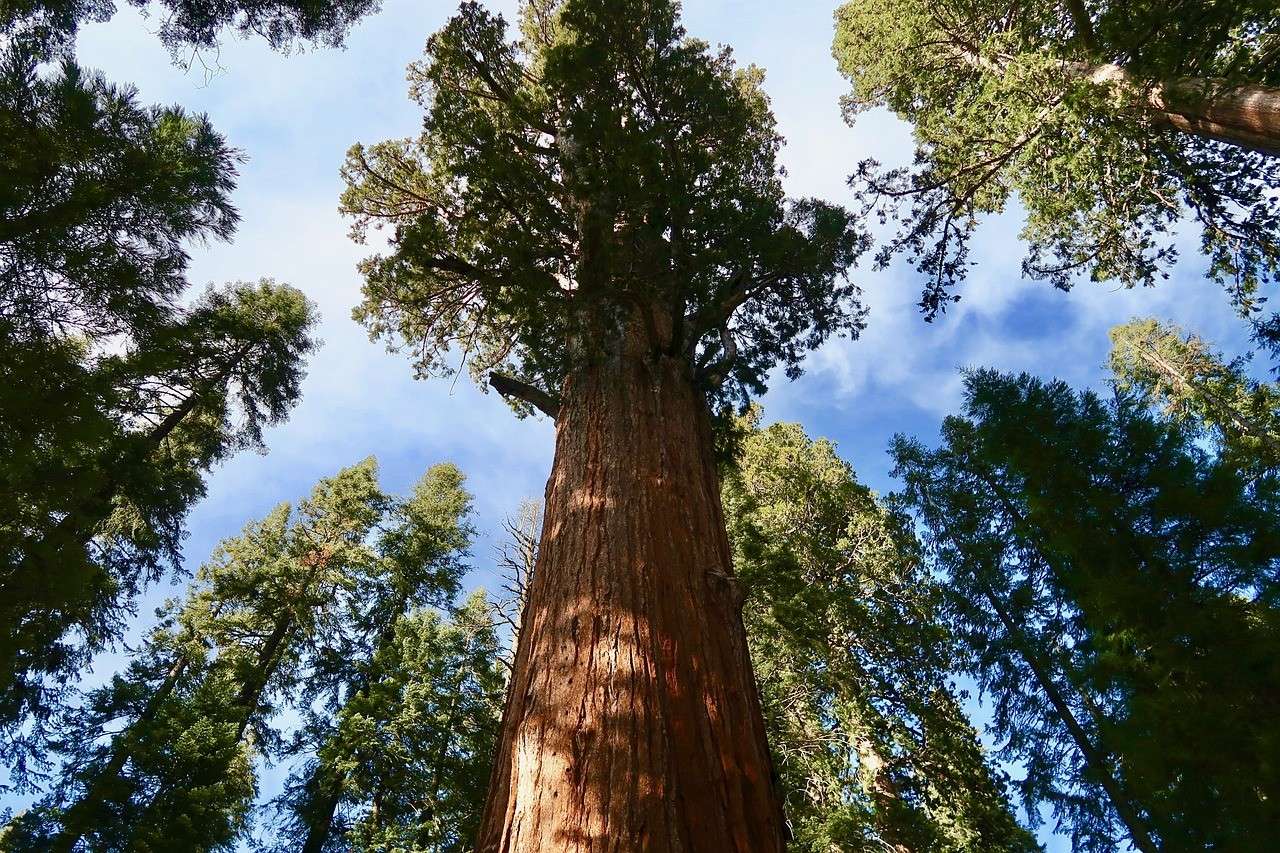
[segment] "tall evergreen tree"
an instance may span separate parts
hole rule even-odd
[[[262,389],[267,399],[243,409],[255,423],[280,417],[297,394],[298,361],[309,349],[310,308],[296,291],[264,285],[257,296],[246,285],[212,297],[189,313],[180,307],[190,240],[229,237],[238,218],[229,200],[237,157],[206,121],[175,108],[141,107],[134,95],[67,61],[41,71],[38,52],[15,40],[0,51],[0,345],[0,430],[10,451],[0,462],[0,489],[5,495],[0,527],[0,581],[4,628],[0,635],[0,725],[7,738],[5,757],[21,762],[27,747],[11,739],[21,724],[46,712],[46,674],[63,681],[112,633],[136,586],[175,552],[182,514],[201,489],[202,469],[237,443],[236,415],[219,398]],[[251,343],[253,350],[215,388],[181,360],[188,356],[207,371],[220,348]],[[291,341],[292,353],[283,353],[273,339]]]
[[[286,795],[296,818],[281,837],[283,849],[309,851],[471,851],[484,802],[499,725],[504,681],[489,600],[478,591],[448,621],[435,610],[421,609],[405,614],[366,665],[367,683],[351,693],[340,709],[304,777],[296,778]],[[339,801],[331,805],[324,784],[341,785]]]
[[[1243,470],[1274,471],[1280,468],[1280,389],[1273,383],[1260,382],[1248,376],[1243,358],[1228,362],[1201,338],[1155,320],[1135,320],[1112,329],[1111,369],[1122,390],[1139,395],[1147,404],[1162,410],[1164,414],[1192,428],[1201,427],[1209,429],[1221,454]]]
[[[845,104],[849,118],[870,107],[885,106],[913,125],[918,147],[913,166],[884,172],[875,161],[864,161],[852,179],[868,206],[898,216],[902,229],[879,255],[882,262],[904,251],[927,279],[921,304],[930,317],[945,308],[966,271],[970,236],[982,216],[1001,212],[1015,193],[1026,212],[1024,274],[1068,289],[1080,274],[1133,287],[1162,279],[1175,258],[1175,227],[1187,218],[1197,222],[1211,276],[1226,287],[1234,304],[1248,316],[1261,309],[1260,289],[1276,280],[1280,264],[1280,206],[1271,190],[1280,185],[1280,14],[1268,0],[1182,0],[1176,3],[1046,0],[1011,5],[991,0],[859,0],[839,8],[834,52],[841,70],[854,84]]]
[[[0,474],[15,515],[0,524],[4,561],[0,565],[0,611],[6,628],[0,634],[0,726],[17,729],[49,712],[49,677],[63,682],[119,632],[121,615],[129,612],[140,585],[178,563],[185,513],[204,492],[203,477],[213,464],[243,447],[260,446],[263,427],[281,420],[300,396],[303,359],[315,346],[309,334],[316,318],[309,302],[295,289],[264,281],[209,291],[196,305],[134,343],[123,354],[63,363],[76,381],[68,388],[36,383],[51,395],[86,390],[85,398],[72,397],[73,415],[84,421],[45,421],[44,415],[61,413],[41,396],[14,400],[15,407],[0,414],[0,422],[23,440]],[[37,355],[25,366],[38,373],[48,360]]]
[[[861,850],[922,851],[1029,851],[1041,849],[1010,813],[1000,774],[992,769],[947,680],[953,654],[939,614],[940,591],[924,566],[907,517],[879,502],[825,440],[811,441],[797,424],[776,424],[748,432],[723,488],[736,571],[743,589],[747,630],[794,838],[788,848],[803,851]]]
[[[290,702],[307,669],[307,646],[332,631],[339,615],[334,604],[377,559],[366,540],[386,508],[372,458],[323,481],[295,511],[285,503],[237,537],[224,542],[202,570],[185,604],[169,613],[126,673],[92,694],[83,711],[73,714],[61,747],[68,760],[61,786],[11,835],[10,849],[73,851],[82,840],[93,850],[228,849],[243,830],[255,790],[254,755],[276,753],[280,737],[270,724],[277,709]]]
[[[347,849],[351,818],[369,804],[359,796],[378,780],[367,777],[394,772],[412,776],[416,768],[398,765],[404,752],[389,753],[376,759],[377,773],[370,769],[370,751],[395,746],[377,742],[385,726],[417,724],[417,733],[430,740],[444,735],[431,729],[443,725],[423,708],[396,707],[396,703],[413,701],[419,690],[432,690],[415,679],[430,679],[427,670],[416,671],[413,667],[459,667],[459,679],[482,677],[466,671],[462,661],[445,662],[444,634],[451,630],[422,608],[447,606],[456,594],[473,534],[469,519],[471,505],[460,470],[451,465],[436,465],[418,483],[411,498],[392,507],[375,544],[377,557],[345,603],[347,611],[339,630],[323,644],[324,653],[303,688],[308,697],[326,697],[319,703],[315,699],[292,749],[316,755],[292,780],[282,806],[292,815],[284,840],[288,849],[315,851]],[[401,629],[406,619],[417,619],[415,627]],[[413,783],[408,777],[398,784],[410,789]]]
[[[1023,792],[1029,804],[1048,801],[1081,850],[1113,850],[1124,835],[1140,850],[1262,849],[1276,835],[1274,746],[1279,714],[1280,613],[1276,607],[1280,538],[1275,477],[1246,478],[1232,462],[1211,456],[1197,442],[1195,430],[1150,413],[1142,401],[1122,393],[1109,400],[1029,377],[980,372],[968,376],[966,414],[945,421],[942,447],[934,451],[900,437],[894,447],[907,498],[920,513],[931,555],[950,583],[949,609],[956,633],[969,646],[972,672],[994,699],[996,732],[1006,741],[1005,756],[1027,765]]]
[[[786,201],[775,156],[781,143],[756,69],[735,69],[729,53],[686,37],[673,0],[530,0],[521,4],[519,41],[510,42],[505,22],[471,1],[429,42],[426,61],[411,67],[412,90],[426,110],[422,137],[351,149],[343,207],[355,217],[357,237],[374,223],[393,226],[390,250],[363,263],[365,300],[356,313],[374,335],[411,348],[420,375],[445,375],[456,356],[524,411],[539,409],[557,421],[557,449],[547,495],[544,534],[529,592],[479,848],[484,851],[585,850],[606,837],[631,837],[652,850],[779,850],[784,832],[746,646],[720,503],[710,411],[760,390],[775,365],[794,376],[805,352],[836,332],[856,333],[863,321],[855,287],[841,279],[866,243],[849,212],[816,200]]]

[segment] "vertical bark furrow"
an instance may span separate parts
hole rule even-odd
[[[682,365],[673,359],[621,355],[569,379],[557,421],[557,455],[547,489],[542,546],[529,590],[495,772],[479,841],[481,851],[660,851],[664,853],[772,853],[783,849],[781,812],[774,796],[761,714],[753,687],[741,616],[728,581],[732,574],[706,406]]]

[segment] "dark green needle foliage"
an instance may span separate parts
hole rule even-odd
[[[1200,337],[1152,319],[1135,320],[1112,329],[1111,369],[1122,390],[1139,395],[1146,403],[1189,428],[1207,429],[1220,454],[1244,471],[1275,472],[1280,468],[1280,387],[1249,377],[1245,359],[1226,360]]]
[[[952,661],[951,641],[939,618],[940,591],[924,569],[909,519],[875,498],[826,440],[811,441],[797,424],[775,424],[762,430],[749,425],[735,466],[724,479],[724,502],[735,553],[735,570],[745,595],[744,617],[796,851],[1032,851],[1041,849],[1011,814],[1002,775],[990,766],[947,678]]]
[[[15,45],[0,53],[0,286],[0,322],[6,334],[28,344],[78,336],[95,343],[114,336],[144,334],[170,320],[176,300],[187,287],[185,245],[192,240],[229,239],[239,218],[230,201],[238,157],[203,116],[190,116],[179,108],[139,106],[133,89],[113,85],[67,60],[41,72],[35,55]]]
[[[296,510],[284,503],[263,520],[249,524],[241,536],[225,541],[201,570],[184,604],[172,606],[128,669],[107,686],[91,693],[82,710],[69,713],[60,747],[66,762],[61,783],[16,829],[12,849],[72,850],[79,840],[94,850],[230,850],[244,830],[256,786],[253,765],[258,758],[278,755],[283,741],[271,722],[280,709],[295,704],[318,639],[331,635],[341,626],[341,602],[379,560],[367,540],[386,512],[388,499],[377,486],[375,463],[370,459],[321,482]]]
[[[361,669],[364,680],[323,728],[327,733],[313,761],[292,781],[283,798],[293,815],[280,837],[282,849],[308,851],[470,851],[484,802],[499,725],[505,684],[490,602],[478,591],[448,619],[431,609],[407,612]],[[337,808],[331,811],[324,787],[335,783],[341,788]]]
[[[470,840],[482,801],[497,727],[503,681],[497,662],[498,644],[485,597],[478,593],[448,619],[439,614],[455,598],[474,531],[469,522],[471,503],[458,468],[443,463],[429,470],[408,500],[391,505],[376,540],[377,559],[358,577],[338,630],[326,637],[321,654],[300,692],[312,701],[290,751],[311,756],[290,779],[276,806],[284,818],[277,841],[281,849],[306,851],[407,849],[451,850]]]
[[[757,68],[736,68],[729,52],[688,37],[679,23],[679,4],[668,0],[529,0],[521,4],[519,41],[511,41],[505,21],[471,1],[429,41],[425,60],[410,67],[411,94],[426,110],[421,136],[350,149],[342,208],[354,218],[357,239],[373,227],[390,228],[390,251],[363,262],[364,300],[355,313],[372,334],[410,351],[421,376],[448,374],[465,358],[475,377],[498,368],[528,383],[522,406],[546,404],[568,372],[598,356],[638,322],[665,353],[687,360],[691,372],[726,400],[761,390],[767,372],[778,363],[795,375],[804,353],[833,333],[856,333],[863,323],[855,287],[841,278],[865,244],[848,211],[819,201],[784,199],[776,155],[781,144]]]
[[[233,30],[241,36],[261,36],[273,49],[284,50],[308,44],[340,46],[356,22],[380,8],[379,0],[162,0],[154,5],[148,0],[127,0],[128,4],[153,14],[159,36],[176,58],[190,64],[196,51],[217,48],[224,31]],[[83,23],[108,21],[120,7],[116,0],[5,0],[0,6],[0,35],[28,42],[49,53],[70,49],[79,28]]]
[[[1066,289],[1082,276],[1131,286],[1152,284],[1169,275],[1182,222],[1195,222],[1211,277],[1222,284],[1241,313],[1255,315],[1280,267],[1280,203],[1269,189],[1280,185],[1280,136],[1275,118],[1279,97],[1280,69],[1280,13],[1270,0],[1150,2],[1044,0],[1015,4],[985,0],[860,0],[839,8],[834,54],[853,88],[844,105],[850,121],[863,110],[883,105],[913,125],[917,146],[913,165],[885,171],[875,161],[863,161],[851,181],[868,207],[897,218],[902,228],[880,253],[881,262],[902,251],[926,278],[921,305],[930,319],[952,301],[968,266],[969,238],[982,218],[1005,210],[1015,194],[1026,212],[1024,274]]]
[[[955,633],[968,649],[970,668],[994,703],[996,734],[1005,742],[1004,757],[1026,765],[1022,791],[1029,805],[1048,802],[1080,851],[1111,851],[1127,836],[1141,850],[1264,850],[1277,834],[1276,732],[1280,730],[1280,616],[1276,604],[1280,541],[1275,477],[1243,474],[1230,458],[1215,456],[1197,439],[1205,427],[1150,411],[1145,399],[1121,392],[1108,399],[1030,377],[978,372],[968,375],[965,414],[945,420],[942,446],[934,451],[901,437],[893,447],[908,499],[924,526],[929,554],[949,580],[948,611]]]
[[[0,726],[13,731],[50,711],[61,685],[117,635],[139,589],[179,563],[185,513],[204,493],[204,477],[214,464],[242,448],[261,448],[262,428],[282,420],[299,397],[304,359],[313,348],[314,309],[297,289],[265,281],[214,289],[121,353],[92,357],[75,340],[13,348],[16,383],[28,390],[0,412],[0,423],[16,451],[0,467],[6,502],[16,511],[0,523],[0,586],[5,627],[0,640]],[[20,739],[13,743],[15,754],[27,751]]]

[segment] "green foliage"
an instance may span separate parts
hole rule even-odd
[[[1020,786],[1029,806],[1048,801],[1080,850],[1114,850],[1125,833],[1119,819],[1154,836],[1149,848],[1169,850],[1262,849],[1276,834],[1276,693],[1280,622],[1276,601],[1280,538],[1274,476],[1247,477],[1229,460],[1209,455],[1196,440],[1199,429],[1150,413],[1144,401],[1122,393],[1109,400],[1029,377],[977,372],[968,377],[965,416],[946,419],[942,447],[934,451],[900,436],[893,447],[908,501],[919,512],[930,556],[948,581],[947,609],[954,632],[968,651],[968,667],[994,701],[995,733],[1004,740],[1003,757],[1024,763],[1028,774]]]
[[[279,840],[283,850],[421,849],[468,840],[480,807],[496,731],[503,678],[497,668],[498,645],[485,596],[476,594],[446,623],[435,609],[448,605],[456,594],[474,532],[468,520],[472,507],[459,470],[452,465],[438,465],[429,470],[408,500],[390,505],[377,540],[378,561],[360,575],[339,628],[330,635],[302,690],[313,702],[289,752],[314,755],[292,776],[276,806],[286,817]]]
[[[1147,405],[1160,408],[1164,415],[1192,429],[1208,429],[1222,457],[1243,470],[1260,472],[1280,470],[1280,387],[1251,379],[1246,372],[1244,359],[1227,362],[1197,335],[1183,335],[1178,328],[1149,319],[1134,321],[1112,329],[1111,369],[1122,391],[1139,396]]]
[[[861,110],[883,105],[913,125],[918,148],[913,166],[884,172],[875,161],[864,161],[852,179],[867,207],[898,218],[902,229],[878,256],[882,266],[902,251],[927,279],[921,303],[930,319],[955,299],[954,287],[966,274],[970,236],[983,216],[1002,212],[1015,192],[1026,213],[1024,274],[1066,289],[1083,273],[1096,281],[1115,280],[1127,287],[1154,284],[1176,260],[1175,230],[1185,219],[1197,222],[1211,277],[1227,288],[1234,305],[1247,316],[1261,309],[1260,289],[1275,280],[1280,266],[1280,204],[1268,188],[1280,185],[1280,159],[1175,129],[1176,109],[1162,113],[1151,99],[1182,100],[1192,111],[1240,84],[1280,83],[1279,18],[1272,2],[1119,3],[1108,0],[1039,0],[1014,6],[989,0],[861,0],[840,7],[834,55],[854,87],[844,104],[850,120]]]
[[[40,73],[35,55],[13,44],[0,54],[0,275],[0,323],[19,340],[31,343],[78,336],[93,342],[120,335],[141,335],[171,319],[175,300],[186,289],[186,240],[230,238],[239,217],[230,201],[238,158],[204,116],[191,117],[180,109],[138,106],[134,90],[114,86],[67,60],[50,72]]]
[[[93,355],[79,339],[15,345],[6,357],[6,383],[27,393],[2,400],[0,427],[14,451],[0,466],[5,501],[13,510],[0,525],[0,586],[5,627],[0,639],[0,726],[11,736],[32,719],[42,720],[87,660],[118,635],[140,587],[179,563],[184,516],[204,492],[204,476],[217,461],[240,449],[260,446],[263,427],[283,419],[300,395],[303,359],[313,348],[314,309],[298,290],[266,281],[211,290],[195,304],[113,355]],[[39,745],[19,738],[3,751],[16,761]]]
[[[241,536],[225,541],[201,570],[183,606],[172,605],[126,672],[90,695],[83,708],[68,714],[59,748],[66,760],[62,783],[22,824],[31,844],[12,848],[70,850],[80,838],[94,850],[231,849],[244,830],[255,790],[254,760],[279,754],[282,742],[271,721],[280,709],[295,705],[317,645],[340,628],[344,610],[337,603],[357,592],[360,578],[380,561],[367,541],[387,510],[388,499],[377,486],[375,463],[370,459],[320,483],[296,511],[284,503],[262,521],[249,524]]]
[[[356,22],[379,8],[379,0],[160,0],[158,35],[177,59],[190,63],[196,50],[217,48],[223,31],[233,29],[242,36],[258,35],[273,48],[284,51],[297,44],[309,42],[338,47]],[[6,0],[0,7],[0,34],[35,45],[46,52],[66,52],[82,23],[108,21],[118,9],[116,0]],[[151,0],[128,0],[130,5],[147,10]],[[193,55],[179,56],[190,51]]]
[[[724,478],[724,502],[735,553],[735,570],[746,595],[744,617],[796,850],[1032,851],[1040,848],[1010,813],[1001,776],[989,766],[948,682],[950,640],[938,617],[939,590],[924,569],[908,518],[877,500],[825,440],[811,441],[797,424],[778,424],[746,433],[736,466]]]
[[[303,775],[294,777],[283,799],[294,815],[281,839],[286,849],[346,850],[467,851],[478,829],[498,732],[505,679],[498,665],[499,643],[490,617],[491,605],[481,591],[472,595],[448,622],[432,609],[408,612],[367,662],[362,686],[351,693],[332,721],[327,736]],[[317,805],[334,830],[323,847],[301,847],[301,841],[312,839]],[[324,801],[324,785],[337,782],[341,788],[340,804],[331,813]]]
[[[505,21],[470,1],[429,41],[426,60],[410,67],[411,94],[426,110],[421,137],[352,147],[343,171],[348,188],[341,199],[357,240],[384,224],[392,229],[390,251],[362,263],[365,299],[355,313],[374,336],[411,350],[420,375],[448,375],[459,350],[475,378],[499,368],[553,394],[567,373],[607,353],[639,323],[654,350],[681,357],[723,397],[741,400],[762,389],[767,371],[779,362],[794,376],[804,353],[835,333],[857,333],[863,317],[854,286],[840,279],[865,246],[849,212],[817,200],[785,200],[775,155],[781,144],[757,68],[736,69],[729,53],[687,37],[670,0],[529,0],[521,5],[521,39],[509,42]]]

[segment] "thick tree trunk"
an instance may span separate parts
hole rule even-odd
[[[614,357],[579,371],[566,382],[558,416],[555,460],[546,493],[546,510],[541,548],[529,590],[499,746],[478,844],[482,853],[609,850],[696,853],[770,853],[784,849],[784,821],[774,787],[760,708],[746,646],[739,587],[733,576],[705,402],[680,360],[643,352]]]
[[[1156,120],[1178,131],[1239,146],[1272,156],[1280,156],[1280,89],[1255,85],[1227,87],[1212,81],[1187,78],[1168,82],[1146,84],[1133,78],[1123,67],[1110,63],[1081,68],[1090,81],[1141,89]]]

